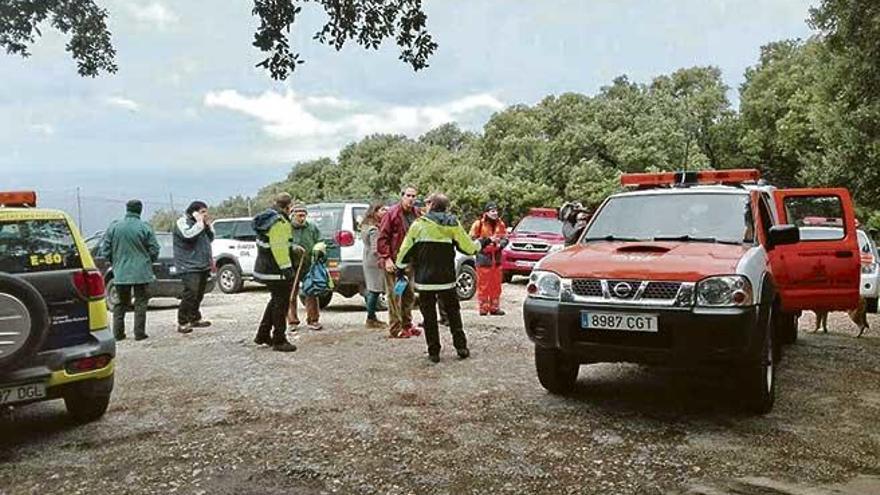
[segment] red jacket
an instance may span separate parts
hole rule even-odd
[[[407,232],[403,210],[399,202],[390,208],[382,219],[379,228],[379,235],[377,241],[377,250],[380,262],[380,266],[384,266],[385,260],[390,259],[395,262],[399,251]],[[421,211],[414,205],[413,210],[416,218],[421,217]]]

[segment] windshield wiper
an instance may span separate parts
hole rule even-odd
[[[739,245],[743,243],[741,242],[726,240],[720,240],[713,237],[701,237],[686,235],[679,236],[658,236],[653,238],[654,241],[675,241],[698,242],[715,243],[724,244]]]
[[[582,242],[601,241],[610,241],[633,242],[639,242],[644,240],[642,239],[626,237],[620,237],[612,235],[608,235],[601,237],[587,237],[582,240]]]

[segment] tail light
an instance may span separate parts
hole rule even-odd
[[[88,299],[95,299],[105,297],[105,287],[104,280],[100,272],[91,270],[84,270],[73,273],[73,283],[81,295]]]
[[[109,355],[98,355],[100,356],[88,357],[68,362],[65,367],[68,374],[72,374],[81,373],[104,368],[108,366],[112,359]]]
[[[350,231],[343,230],[337,232],[334,239],[339,246],[344,247],[349,247],[355,245],[355,238],[354,233]]]

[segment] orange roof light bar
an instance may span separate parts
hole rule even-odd
[[[553,208],[530,208],[527,214],[531,216],[546,217],[555,218],[557,215],[557,210]]]
[[[729,170],[715,170],[679,172],[642,173],[622,174],[620,183],[625,187],[645,187],[702,184],[727,184],[756,183],[760,178],[760,171],[756,169],[733,169]]]
[[[36,195],[35,191],[12,191],[10,192],[0,192],[0,206],[9,207],[36,207]]]

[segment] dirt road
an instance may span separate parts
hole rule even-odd
[[[156,309],[148,314],[149,341],[120,343],[116,389],[109,412],[101,422],[77,427],[69,424],[59,402],[21,408],[0,416],[0,494],[136,493],[270,494],[371,493],[880,493],[880,320],[870,317],[874,329],[858,341],[844,313],[830,316],[831,334],[805,333],[812,316],[802,319],[801,340],[787,351],[779,372],[777,403],[773,413],[756,418],[739,413],[730,376],[702,375],[629,365],[595,365],[582,368],[577,393],[565,399],[549,395],[538,384],[533,367],[532,348],[520,325],[523,285],[505,285],[507,317],[479,318],[471,301],[464,306],[473,359],[457,361],[447,333],[440,365],[428,363],[423,339],[390,340],[381,332],[364,330],[361,301],[337,298],[324,314],[325,332],[298,332],[294,341],[301,349],[291,354],[277,353],[250,343],[268,294],[255,288],[238,295],[210,294],[203,311],[215,326],[183,337],[174,331],[174,309]]]

